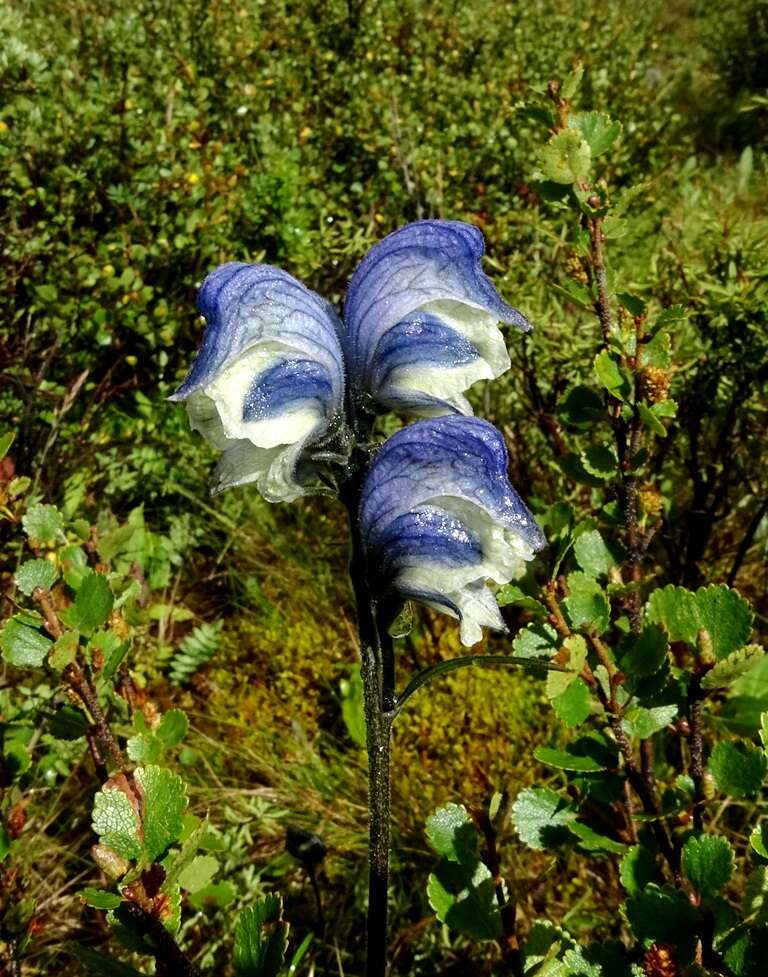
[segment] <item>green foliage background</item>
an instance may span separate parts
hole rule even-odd
[[[595,323],[577,297],[584,270],[573,245],[571,218],[545,205],[532,182],[545,132],[530,93],[580,60],[586,68],[579,105],[622,120],[624,137],[606,160],[607,177],[628,203],[609,240],[619,290],[641,295],[653,308],[681,304],[687,315],[675,326],[672,394],[680,405],[658,474],[666,525],[650,552],[661,581],[690,587],[727,579],[755,604],[759,631],[766,614],[765,387],[768,376],[765,178],[766,3],[667,3],[453,2],[137,0],[135,4],[29,0],[0,6],[0,171],[3,311],[0,332],[0,419],[17,437],[1,477],[30,476],[30,499],[57,503],[96,540],[113,540],[104,562],[125,575],[138,563],[149,593],[147,617],[137,624],[134,681],[148,703],[186,708],[192,727],[179,760],[191,785],[191,806],[218,827],[233,899],[243,905],[278,879],[292,926],[303,936],[317,915],[307,874],[283,848],[287,825],[318,832],[328,848],[320,884],[331,929],[318,953],[322,973],[360,973],[359,919],[366,830],[363,756],[344,722],[342,679],[349,679],[355,656],[343,521],[331,503],[315,500],[275,509],[247,489],[210,501],[205,488],[212,456],[165,399],[185,372],[202,331],[194,306],[196,287],[212,266],[233,259],[277,263],[338,303],[354,267],[372,243],[407,220],[430,216],[467,220],[483,228],[488,244],[487,269],[505,297],[525,311],[537,327],[531,341],[509,336],[514,369],[478,399],[509,439],[513,481],[536,510],[563,498],[588,513],[591,489],[556,462],[550,442],[562,393],[592,372]],[[415,703],[396,731],[394,972],[415,975],[492,973],[491,955],[426,923],[425,880],[432,862],[422,835],[425,816],[449,799],[481,804],[495,788],[518,790],[533,780],[532,750],[553,736],[540,682],[511,675],[472,672],[454,674]],[[96,877],[89,855],[91,789],[82,756],[33,746],[32,792],[18,859],[39,923],[24,973],[77,972],[65,948],[71,939],[101,944],[100,919],[74,893]],[[605,894],[566,860],[522,851],[526,872],[543,876],[528,909],[613,935]],[[453,625],[424,614],[401,655],[404,672],[457,652]],[[183,934],[203,962],[224,964],[225,927],[203,908]],[[21,537],[17,520],[1,523],[3,591],[11,596]],[[54,691],[43,684],[29,689],[29,701],[51,702]],[[7,688],[0,689],[6,721],[15,716]],[[217,637],[199,629],[222,621]]]

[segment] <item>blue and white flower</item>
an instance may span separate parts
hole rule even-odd
[[[285,272],[266,265],[231,263],[219,267],[205,279],[198,296],[198,308],[207,322],[202,344],[188,376],[170,400],[186,402],[192,428],[200,431],[215,448],[223,452],[212,482],[214,492],[253,481],[268,501],[289,501],[303,494],[308,470],[307,449],[322,439],[342,418],[345,376],[340,338],[341,324],[331,305]]]
[[[351,381],[386,407],[421,416],[434,416],[450,412],[472,414],[465,392],[475,381],[497,378],[511,366],[499,321],[527,332],[531,327],[523,314],[503,301],[480,266],[485,247],[482,233],[473,225],[452,221],[426,220],[412,223],[387,236],[368,253],[351,279],[345,306],[345,344]]]
[[[526,563],[547,544],[540,528],[507,477],[507,451],[501,434],[489,423],[478,418],[452,415],[415,422],[391,436],[375,458],[363,487],[359,516],[370,581],[378,597],[392,592],[437,608],[461,619],[461,643],[470,646],[481,640],[484,626],[504,630],[504,624],[487,580],[502,584],[523,575]]]

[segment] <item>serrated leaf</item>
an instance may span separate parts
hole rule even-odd
[[[591,147],[578,131],[571,129],[563,129],[550,138],[539,154],[539,163],[542,173],[546,179],[558,184],[571,184],[586,179],[589,175],[591,163]]]
[[[53,670],[61,672],[70,664],[75,661],[79,645],[79,637],[77,633],[73,631],[67,631],[55,640],[47,661]]]
[[[666,436],[667,432],[665,427],[658,418],[648,406],[642,402],[637,403],[638,412],[643,423],[652,433],[662,437]]]
[[[581,428],[591,427],[595,424],[606,419],[605,403],[595,390],[584,385],[579,385],[569,389],[557,407],[557,416],[564,423],[572,427]]]
[[[620,136],[622,129],[621,123],[612,121],[606,113],[591,111],[592,112],[573,113],[570,118],[570,125],[577,128],[590,146],[592,156],[595,157],[607,151]]]
[[[686,894],[670,885],[660,886],[651,882],[644,889],[629,896],[625,908],[627,918],[638,941],[647,946],[653,943],[670,943],[680,949],[684,962],[690,961],[696,942],[696,930],[700,922],[699,912],[691,904]]]
[[[765,653],[761,645],[751,644],[733,652],[713,666],[704,676],[701,682],[701,687],[706,690],[726,687],[738,678],[747,673]]]
[[[273,895],[267,895],[243,911],[238,918],[235,929],[233,964],[238,977],[277,977],[283,965],[287,946],[288,925],[282,918],[282,903],[280,897]]]
[[[630,737],[642,740],[647,739],[663,729],[677,717],[678,707],[675,703],[648,708],[640,706],[633,707],[626,711],[622,720],[622,728]]]
[[[681,587],[669,586],[653,591],[647,603],[647,617],[651,622],[663,625],[667,631],[671,642],[682,641],[695,646],[699,625],[699,620],[693,593]]]
[[[132,762],[145,764],[152,763],[158,759],[162,752],[162,744],[157,740],[155,736],[149,733],[140,733],[137,735],[129,738],[126,743],[126,750],[128,757]]]
[[[622,884],[629,895],[633,895],[644,890],[649,884],[657,881],[659,876],[658,869],[654,855],[646,848],[640,845],[630,847],[620,862],[620,877]]]
[[[597,831],[589,825],[581,821],[573,821],[568,824],[569,831],[578,838],[582,848],[588,851],[605,851],[615,854],[623,854],[627,849],[626,845]]]
[[[54,505],[40,504],[34,504],[28,509],[22,520],[23,528],[30,540],[44,544],[55,542],[63,527],[63,516]]]
[[[594,367],[597,378],[601,384],[611,395],[617,399],[628,402],[632,392],[632,385],[629,377],[619,364],[606,349],[595,356]]]
[[[602,480],[607,480],[618,474],[618,460],[614,448],[607,444],[598,444],[590,446],[581,453],[581,459],[583,467],[590,475]]]
[[[84,576],[77,592],[71,611],[71,621],[73,625],[85,634],[89,634],[106,622],[111,614],[114,602],[114,598],[105,575],[92,571]]]
[[[479,842],[478,833],[464,805],[448,804],[438,809],[426,822],[426,833],[430,844],[437,854],[450,861],[471,861],[476,858]]]
[[[575,95],[579,88],[584,74],[584,68],[582,64],[578,63],[574,69],[566,75],[563,81],[560,94],[563,99],[569,100]]]
[[[18,668],[41,667],[53,642],[40,631],[22,622],[22,615],[10,619],[0,631],[0,646],[5,661]]]
[[[600,772],[616,766],[615,757],[600,743],[588,736],[584,736],[562,749],[539,747],[534,751],[534,755],[537,760],[560,769],[575,772]]]
[[[607,629],[610,623],[610,609],[605,592],[593,578],[582,572],[573,572],[567,576],[569,595],[562,602],[570,625],[575,629],[584,629],[599,635]]]
[[[532,849],[541,850],[557,846],[567,841],[570,835],[567,827],[568,823],[576,819],[576,813],[566,800],[556,793],[546,788],[533,787],[522,790],[512,806],[512,821],[522,842]]]
[[[682,851],[682,868],[685,875],[698,892],[711,896],[716,894],[728,884],[735,868],[735,857],[732,847],[725,838],[705,835],[692,835],[686,841]]]
[[[152,862],[165,852],[168,847],[180,839],[183,828],[183,816],[187,803],[184,783],[180,777],[169,770],[156,766],[139,767],[134,773],[134,779],[143,796],[143,856],[147,861]]]
[[[545,606],[539,601],[534,598],[527,595],[517,586],[513,584],[508,584],[500,588],[495,594],[497,603],[500,607],[512,605],[518,606],[539,616],[546,616],[547,610]]]
[[[121,904],[122,900],[118,894],[97,889],[88,887],[77,893],[89,907],[105,910],[115,909]]]
[[[726,658],[729,654],[748,642],[751,634],[753,614],[749,605],[737,592],[724,585],[711,585],[695,591],[695,602],[698,614],[699,625],[708,632],[716,658],[720,660]]]
[[[580,678],[576,678],[564,691],[551,699],[551,704],[558,718],[569,728],[575,728],[585,722],[592,710],[592,702],[590,690],[584,681]]]
[[[497,940],[501,934],[501,916],[495,893],[495,886],[490,871],[478,858],[468,862],[442,861],[435,872],[429,876],[427,891],[428,901],[439,919],[452,929],[478,941]]]
[[[563,665],[568,671],[549,671],[547,675],[546,690],[548,698],[553,699],[566,691],[575,681],[582,670],[587,659],[587,647],[584,638],[580,635],[571,635],[563,641],[561,651],[558,655],[558,663]]]
[[[12,445],[15,438],[15,432],[11,431],[7,431],[0,436],[0,461],[4,458]]]
[[[107,781],[99,792],[95,795],[92,822],[93,829],[99,837],[101,842],[122,857],[132,861],[140,859],[142,853],[141,824],[136,800],[130,796],[130,789],[126,782]]]
[[[719,742],[714,746],[709,759],[709,769],[719,790],[728,795],[739,798],[755,797],[759,791],[768,770],[768,761],[763,750],[744,740],[733,741],[728,740]]]
[[[651,366],[666,370],[672,365],[671,340],[669,332],[660,328],[649,341],[641,347],[641,362],[643,367]]]
[[[608,574],[609,570],[617,564],[617,557],[612,548],[607,544],[598,530],[594,529],[581,534],[574,542],[574,555],[581,569],[591,577],[597,577]]]
[[[551,625],[544,623],[533,623],[521,630],[513,641],[512,648],[514,654],[520,657],[536,659],[549,659],[556,653],[559,647],[559,639],[556,631]]]
[[[87,947],[76,944],[71,944],[66,947],[72,955],[85,967],[87,972],[94,977],[144,977],[144,974],[112,957],[101,953]]]
[[[49,561],[45,559],[31,559],[22,564],[15,573],[14,578],[16,585],[25,595],[30,596],[37,587],[47,591],[52,587],[58,578],[58,572],[55,566]]]
[[[644,627],[640,634],[627,636],[622,643],[622,654],[619,665],[622,671],[627,675],[633,677],[646,677],[654,674],[667,662],[668,644],[666,634],[659,626],[651,624]]]

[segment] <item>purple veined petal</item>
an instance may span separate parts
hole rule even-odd
[[[480,640],[483,627],[504,628],[502,618],[486,583],[489,579],[501,584],[524,574],[526,564],[547,543],[539,527],[507,478],[507,451],[500,433],[486,421],[472,417],[450,415],[414,423],[395,434],[374,459],[364,485],[360,505],[360,527],[374,589],[382,593],[392,590],[460,617],[462,642],[471,645]]]
[[[509,355],[497,323],[504,322],[526,332],[532,327],[521,313],[503,301],[480,265],[485,248],[482,234],[476,227],[458,221],[419,221],[398,230],[373,247],[357,269],[350,284],[345,307],[345,339],[348,359],[358,384],[386,406],[412,413],[429,415],[449,412],[472,413],[463,392],[477,380],[495,378],[510,367]]]
[[[330,305],[282,270],[270,266],[233,263],[220,267],[205,279],[197,303],[207,322],[201,348],[185,381],[170,399],[186,402],[191,425],[223,454],[214,476],[214,491],[254,481],[269,501],[291,500],[304,492],[298,478],[306,448],[321,438],[341,415],[345,383],[344,362],[339,337],[341,325]]]

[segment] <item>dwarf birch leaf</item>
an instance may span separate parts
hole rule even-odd
[[[501,916],[496,898],[494,881],[489,870],[477,857],[469,862],[442,861],[435,872],[429,876],[427,891],[428,899],[438,918],[452,929],[462,933],[477,941],[496,940],[501,934]]]
[[[724,793],[739,798],[755,797],[759,791],[768,770],[768,762],[764,751],[745,740],[731,741],[719,741],[714,747],[710,756],[709,767],[718,789]]]
[[[25,595],[30,596],[37,587],[47,591],[51,588],[58,578],[58,572],[55,566],[49,561],[45,559],[31,559],[22,564],[15,573],[14,578],[16,585]]]
[[[642,740],[647,739],[663,729],[677,716],[678,708],[677,704],[672,704],[648,708],[636,706],[627,710],[622,721],[622,727],[629,736]]]
[[[615,854],[623,854],[627,848],[625,844],[609,837],[597,831],[589,825],[580,821],[573,821],[568,824],[569,831],[578,838],[581,846],[588,851],[605,851]]]
[[[121,857],[131,860],[140,860],[143,848],[141,837],[141,826],[135,800],[128,797],[128,786],[122,787],[113,781],[108,781],[95,796],[92,823],[93,829],[99,836],[101,843],[109,847]]]
[[[547,610],[543,604],[534,598],[527,595],[517,586],[513,584],[507,584],[499,589],[496,594],[496,601],[500,607],[514,605],[531,612],[539,616],[546,616]]]
[[[72,624],[87,635],[106,622],[112,610],[114,599],[106,577],[95,571],[85,575],[77,592],[72,611]]]
[[[9,620],[0,632],[0,647],[3,653],[3,658],[10,664],[20,668],[41,666],[52,644],[51,640],[39,631],[22,622],[20,615]]]
[[[531,848],[539,850],[557,846],[567,841],[570,835],[566,825],[576,819],[576,813],[566,800],[556,793],[546,788],[533,787],[522,790],[512,806],[512,819],[521,841]]]
[[[658,879],[658,867],[652,852],[640,845],[635,845],[628,849],[621,861],[620,868],[620,878],[623,885],[628,894],[632,895],[643,890],[651,883]]]
[[[590,387],[579,385],[569,390],[557,406],[557,412],[558,418],[568,425],[579,428],[588,427],[605,419],[605,405],[598,393]]]
[[[479,840],[477,831],[464,805],[448,804],[438,809],[426,822],[426,833],[430,844],[437,854],[451,861],[470,861],[477,857]]]
[[[593,157],[597,156],[607,151],[620,136],[622,129],[621,123],[612,121],[606,113],[592,111],[572,114],[570,120],[571,127],[577,128],[588,143]]]
[[[751,635],[753,614],[749,605],[737,592],[724,585],[713,585],[696,590],[694,597],[700,626],[708,632],[716,658],[723,659],[746,643]]]
[[[647,604],[647,617],[651,622],[663,625],[667,631],[671,642],[683,641],[694,646],[699,628],[699,621],[693,593],[683,588],[669,585],[652,593]]]
[[[267,895],[243,911],[238,918],[235,929],[233,962],[235,971],[238,977],[277,977],[283,965],[287,944],[288,924],[282,920],[282,902],[279,896]]]
[[[614,397],[620,400],[628,401],[632,390],[632,385],[628,376],[608,351],[604,349],[595,357],[594,367],[597,378],[604,388]]]
[[[161,743],[166,747],[171,747],[176,745],[183,740],[188,731],[189,725],[186,715],[182,710],[175,708],[165,712],[158,727],[153,733]]]
[[[607,574],[617,561],[611,549],[606,543],[598,530],[590,530],[580,535],[574,542],[574,554],[577,561],[582,570],[591,577],[596,577]]]
[[[42,543],[53,543],[63,528],[63,516],[55,506],[44,504],[34,504],[28,509],[22,520],[23,528],[30,540]]]
[[[667,638],[663,630],[656,625],[647,625],[639,635],[628,636],[623,643],[625,650],[620,661],[621,670],[629,676],[638,677],[646,677],[654,674],[660,669],[667,659],[668,645]]]
[[[640,401],[637,406],[640,417],[644,425],[653,433],[663,437],[668,433],[665,427],[649,407]]]
[[[589,176],[592,155],[590,147],[578,131],[571,129],[564,129],[552,136],[539,154],[539,163],[543,174],[546,179],[559,184],[571,184],[585,179]]]
[[[551,625],[543,623],[530,624],[518,633],[512,644],[514,654],[521,657],[547,659],[552,657],[556,652],[559,646],[557,632]]]
[[[696,928],[700,920],[698,911],[691,904],[685,893],[668,885],[661,887],[651,882],[642,890],[635,893],[628,898],[625,908],[627,918],[638,941],[646,945],[653,943],[670,943],[682,949],[685,956],[692,955],[696,937]]]
[[[575,728],[582,724],[591,713],[592,706],[590,690],[584,681],[577,677],[568,687],[565,691],[552,698],[551,704],[556,714],[567,727]]]
[[[179,874],[178,883],[181,888],[191,893],[197,892],[210,884],[219,867],[219,861],[212,855],[197,855],[192,860]]]
[[[761,645],[750,644],[732,653],[714,665],[704,676],[700,684],[703,689],[709,690],[727,686],[746,673],[764,656],[765,652]]]
[[[728,884],[735,868],[735,859],[732,847],[725,838],[705,835],[698,836],[692,835],[686,840],[682,853],[682,866],[684,874],[698,892],[708,895],[714,895]]]
[[[148,766],[136,769],[134,779],[143,796],[143,854],[147,861],[152,862],[164,853],[169,846],[179,840],[183,829],[183,814],[187,805],[185,786],[181,778],[169,770],[156,766]]]
[[[581,455],[582,466],[590,475],[603,480],[611,478],[618,473],[618,459],[612,446],[605,444],[599,444],[588,447]]]
[[[564,661],[562,652],[558,657],[558,662],[568,669],[567,671],[548,671],[546,687],[547,696],[553,700],[562,694],[573,684],[583,668],[587,658],[587,647],[584,638],[580,635],[571,635],[563,641],[562,650],[568,656]]]
[[[569,595],[562,601],[570,624],[575,629],[583,628],[599,634],[606,630],[610,622],[610,612],[607,598],[603,590],[593,578],[582,572],[575,572],[568,575],[567,580]]]
[[[115,909],[122,903],[121,896],[115,893],[99,890],[91,887],[87,887],[78,893],[81,899],[90,907],[104,910]]]

